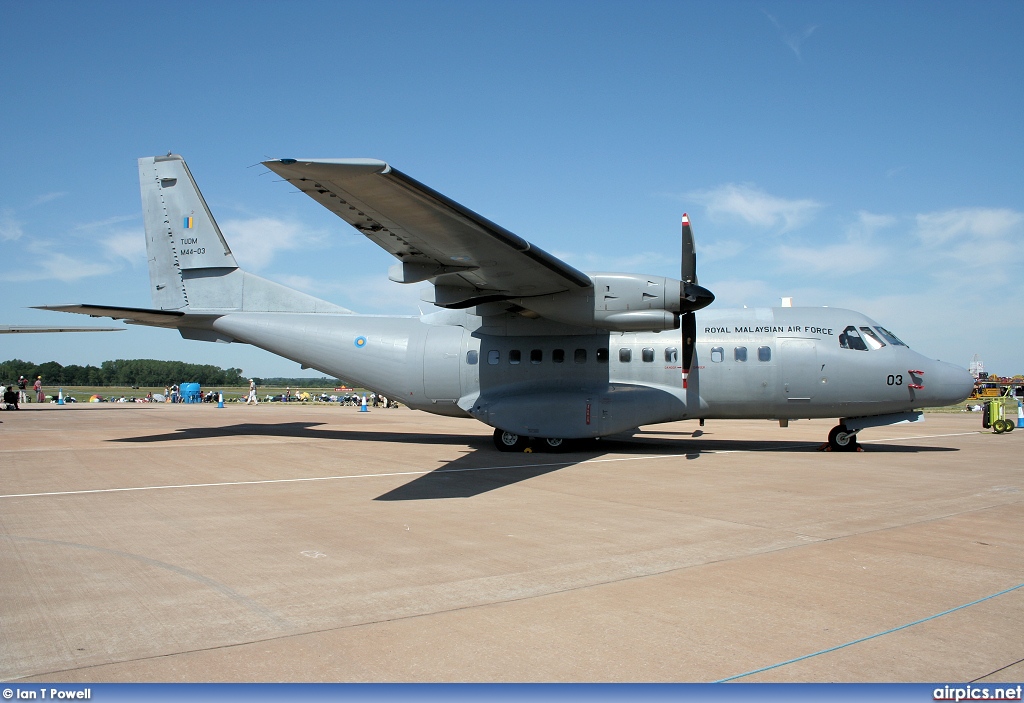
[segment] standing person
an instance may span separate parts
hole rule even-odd
[[[291,392],[290,387],[286,387],[285,399],[284,397],[285,402],[290,402],[291,400]]]
[[[33,390],[35,393],[37,398],[37,402],[41,403],[45,403],[45,397],[42,388],[41,376],[37,376],[37,378],[33,386]]]
[[[165,403],[169,403],[170,401],[170,390],[168,386],[165,386],[164,391],[164,395],[163,393]]]
[[[245,405],[254,404],[258,404],[257,394],[257,390],[256,385],[253,379],[249,379],[249,394]]]
[[[28,402],[28,397],[27,393],[28,381],[23,374],[19,378],[17,383],[19,391],[19,402],[24,403]]]

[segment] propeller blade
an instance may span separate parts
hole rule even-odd
[[[680,280],[686,283],[691,283],[696,284],[698,281],[696,271],[696,259],[694,239],[688,216],[685,212],[682,216],[682,241],[681,264],[681,273]]]
[[[688,388],[688,379],[693,363],[697,333],[697,327],[694,312],[711,304],[715,298],[714,294],[697,283],[695,242],[688,215],[685,212],[682,216],[681,258],[681,270],[680,323],[682,335],[683,356],[682,361],[682,388]]]
[[[682,341],[682,381],[684,389],[688,387],[688,376],[690,372],[693,360],[696,337],[696,320],[693,313],[681,315]]]

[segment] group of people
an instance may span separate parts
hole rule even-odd
[[[20,404],[31,402],[32,398],[28,392],[29,386],[28,379],[22,374],[16,383],[17,389],[15,391],[15,384],[4,385],[4,389],[3,398],[4,408],[10,410],[16,410],[20,409]],[[37,378],[32,385],[32,394],[34,394],[36,402],[42,403],[46,402],[46,398],[42,388],[42,381],[41,376],[37,376]]]
[[[341,395],[322,393],[318,396],[311,397],[308,393],[293,393],[288,386],[285,391],[278,396],[265,395],[264,402],[291,402],[295,400],[303,400],[314,399],[320,402],[338,403],[344,405],[361,406],[364,397],[355,393]],[[375,408],[379,407],[390,408],[398,407],[398,403],[384,396],[371,392],[366,396],[367,404]],[[245,405],[256,405],[260,402],[257,392],[257,387],[253,379],[249,379],[249,389]]]

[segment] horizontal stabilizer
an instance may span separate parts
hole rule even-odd
[[[124,320],[130,323],[171,328],[178,328],[186,314],[179,311],[174,311],[112,306],[74,304],[68,305],[32,306],[37,309],[83,314],[93,317],[107,317],[117,320]]]
[[[121,327],[78,327],[72,326],[52,327],[28,325],[0,325],[0,334],[39,333],[91,332],[102,332],[123,331],[127,328]]]

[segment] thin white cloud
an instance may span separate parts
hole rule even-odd
[[[880,230],[894,226],[899,222],[898,218],[892,215],[876,214],[861,210],[858,213],[857,221],[848,229],[849,236],[860,235],[864,235],[869,236]]]
[[[782,268],[793,273],[812,275],[848,276],[878,268],[889,256],[888,250],[871,241],[848,241],[842,243],[804,247],[782,245],[776,251],[777,258]]]
[[[307,248],[322,248],[325,238],[324,232],[310,230],[296,222],[290,222],[275,218],[265,217],[225,220],[220,226],[239,265],[250,270],[261,270],[271,263],[279,252]]]
[[[815,32],[818,27],[817,25],[807,25],[802,30],[796,31],[790,31],[779,22],[775,17],[764,10],[762,10],[765,15],[780,32],[780,37],[785,44],[792,50],[798,59],[802,59],[801,48],[804,42]]]
[[[329,300],[360,313],[369,313],[403,315],[416,315],[421,307],[430,309],[431,305],[421,300],[421,293],[430,288],[429,284],[402,284],[391,281],[383,274],[347,276],[339,280],[323,281],[306,275],[279,274],[270,276],[277,282],[315,296]]]
[[[126,230],[111,233],[101,242],[106,256],[111,259],[123,259],[134,266],[146,262],[146,252],[145,237],[141,230],[137,231]]]
[[[72,257],[60,251],[53,251],[53,243],[36,241],[28,243],[26,260],[24,265],[0,273],[0,280],[16,282],[55,280],[67,283],[90,277],[111,274],[120,269],[120,265],[110,262],[91,261]]]
[[[0,210],[0,241],[15,241],[20,239],[24,234],[22,226],[23,223],[15,219],[13,211],[6,209]]]
[[[1024,235],[1024,213],[1009,209],[964,208],[916,215],[918,248],[934,277],[945,280],[962,279],[969,276],[983,276],[989,284],[1005,283],[1011,280],[1024,262],[1024,247],[1020,244]]]
[[[75,230],[87,230],[98,229],[133,220],[138,219],[139,215],[120,215],[93,222],[85,223],[76,226]]]
[[[713,313],[715,309],[746,306],[751,307],[778,305],[780,301],[774,297],[772,286],[763,280],[755,279],[717,279],[708,281],[702,278],[701,283],[708,286],[715,295],[716,299],[708,313]]]
[[[611,256],[589,252],[580,253],[565,251],[554,251],[553,255],[574,267],[583,271],[636,272],[654,269],[662,266],[674,257],[678,262],[679,256],[679,245],[675,244],[675,251],[667,251],[662,253],[648,252],[638,252],[625,256]]]
[[[918,236],[927,244],[944,244],[954,239],[975,241],[982,240],[1002,239],[1014,234],[1019,234],[1024,218],[1024,214],[1010,209],[964,208],[917,215]]]
[[[706,243],[698,242],[696,246],[697,254],[697,261],[698,269],[700,269],[702,264],[707,264],[718,261],[733,259],[741,255],[749,249],[749,243],[741,240],[719,240]]]
[[[710,218],[720,220],[739,220],[758,228],[785,231],[799,228],[811,220],[822,204],[810,199],[786,199],[771,195],[753,185],[729,183],[711,189],[689,193],[686,197],[704,205]]]
[[[50,193],[42,194],[33,199],[26,207],[30,208],[35,207],[65,196],[67,192],[52,192]]]

